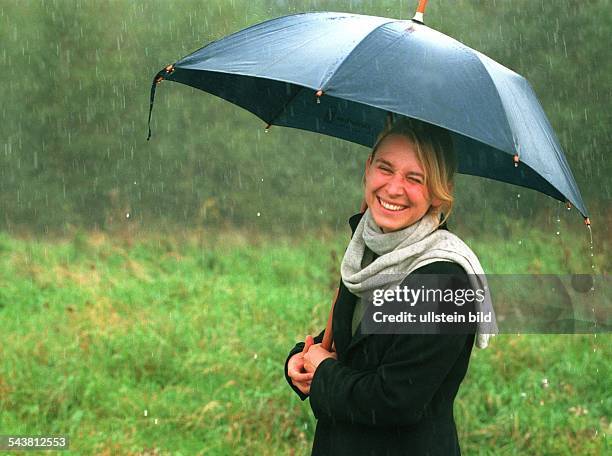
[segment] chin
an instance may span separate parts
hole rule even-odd
[[[388,232],[397,231],[407,227],[413,223],[409,220],[393,220],[386,216],[382,216],[373,212],[372,215],[375,222],[384,232]]]

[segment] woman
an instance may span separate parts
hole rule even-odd
[[[350,218],[353,235],[342,262],[340,288],[333,312],[333,337],[335,351],[327,351],[321,345],[322,333],[314,339],[310,336],[291,351],[285,366],[286,379],[303,401],[308,397],[317,422],[312,455],[459,455],[460,451],[453,415],[453,401],[466,372],[475,337],[474,328],[461,334],[365,334],[359,330],[368,294],[375,287],[392,288],[397,285],[418,287],[418,278],[433,275],[440,277],[446,288],[453,290],[475,288],[483,272],[476,256],[461,240],[447,231],[443,225],[451,212],[453,204],[452,188],[456,162],[449,133],[444,130],[415,120],[402,119],[382,134],[365,164],[364,195],[367,210]],[[479,326],[476,343],[484,349],[488,337]]]

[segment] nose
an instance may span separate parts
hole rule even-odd
[[[398,174],[393,174],[388,181],[385,187],[386,192],[387,192],[389,197],[398,197],[404,195],[403,177]]]

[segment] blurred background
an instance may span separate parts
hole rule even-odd
[[[127,222],[152,231],[162,226],[187,227],[228,225],[266,231],[346,227],[345,220],[358,208],[363,165],[368,151],[363,147],[312,133],[278,127],[265,134],[262,120],[211,95],[168,81],[159,86],[153,118],[153,138],[146,142],[149,87],[156,71],[215,39],[265,19],[302,11],[337,10],[407,19],[413,16],[413,1],[186,1],[179,2],[83,1],[27,2],[6,0],[1,4],[0,37],[5,45],[0,55],[3,71],[3,100],[1,112],[0,195],[0,228],[9,232],[55,233],[74,227],[105,229]],[[431,1],[427,11],[427,24],[484,53],[529,79],[558,135],[589,210],[596,234],[610,221],[608,213],[611,191],[610,130],[610,59],[606,59],[612,11],[608,0],[586,1],[578,8],[573,1]],[[506,225],[509,217],[525,216],[524,224],[541,225],[556,214],[557,202],[534,192],[471,177],[459,177],[455,223],[481,231],[485,221],[489,230]],[[579,226],[582,220],[574,210],[571,223]]]
[[[0,5],[1,78],[0,135],[0,353],[0,433],[69,433],[73,450],[91,454],[308,454],[315,423],[307,403],[301,403],[283,382],[282,365],[292,344],[324,326],[348,235],[347,218],[359,209],[364,162],[369,151],[361,146],[308,132],[277,127],[264,134],[264,122],[231,104],[186,86],[165,81],[157,89],[150,141],[146,142],[150,87],[154,75],[164,66],[227,34],[271,18],[303,11],[342,11],[407,19],[413,16],[417,0],[309,1],[272,0],[90,1],[69,0],[37,1],[1,0]],[[612,163],[609,157],[612,59],[608,58],[612,8],[610,0],[496,0],[431,0],[425,16],[426,24],[484,53],[528,79],[555,129],[592,218],[593,246],[578,211],[530,190],[468,176],[457,177],[457,205],[449,226],[477,251],[486,272],[506,274],[594,274],[606,278],[611,268],[609,233]],[[588,335],[499,336],[488,350],[475,352],[454,409],[462,447],[466,454],[604,454],[612,427],[610,389],[612,345],[608,334]]]

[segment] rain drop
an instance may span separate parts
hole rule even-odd
[[[131,215],[130,214],[128,211],[125,216],[127,220],[128,219],[129,219]]]
[[[594,270],[596,269],[595,266],[594,262],[593,239],[592,229],[590,223],[586,225],[589,233],[589,246],[591,261],[591,269]],[[591,291],[595,290],[592,286]]]
[[[259,212],[257,212],[257,217],[260,217],[261,215],[261,213]]]

